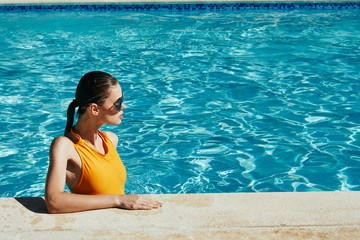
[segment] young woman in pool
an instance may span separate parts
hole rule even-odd
[[[45,202],[50,213],[57,213],[74,212],[97,209],[116,207],[135,210],[148,210],[161,207],[162,204],[142,195],[124,195],[124,186],[126,179],[126,170],[116,150],[118,138],[113,132],[102,132],[98,130],[103,124],[119,125],[123,116],[123,111],[126,107],[123,103],[123,92],[117,80],[112,76],[103,72],[91,72],[84,75],[77,86],[76,97],[69,105],[67,115],[67,125],[65,131],[65,136],[55,138],[50,147],[50,159],[45,191]],[[75,110],[78,106],[78,122],[73,126]],[[72,193],[64,192],[65,182]]]

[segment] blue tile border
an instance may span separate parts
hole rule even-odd
[[[349,10],[360,9],[360,2],[284,2],[279,3],[273,2],[265,2],[223,3],[133,3],[89,4],[22,4],[0,5],[0,12],[13,12],[17,13],[24,12],[54,12],[75,11],[82,12],[91,11],[95,12],[97,11],[101,12],[108,11],[131,11],[135,12],[146,11],[166,11],[175,12],[208,11],[212,12],[223,11],[263,10]]]

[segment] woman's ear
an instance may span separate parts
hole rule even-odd
[[[91,103],[89,107],[89,109],[92,114],[97,116],[99,113],[99,106],[97,104],[93,103]]]

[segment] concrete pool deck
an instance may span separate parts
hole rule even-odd
[[[155,195],[151,197],[162,202],[164,206],[160,209],[148,211],[132,211],[114,208],[67,214],[56,214],[52,215],[47,213],[43,198],[0,198],[0,239],[126,239],[287,239],[360,239],[360,192],[306,192],[304,193],[237,193],[203,194]]]

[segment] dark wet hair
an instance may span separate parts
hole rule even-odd
[[[109,74],[104,72],[97,71],[87,73],[83,76],[78,84],[76,91],[75,98],[68,106],[67,115],[67,123],[65,133],[66,134],[70,131],[73,125],[74,118],[75,112],[76,107],[78,107],[78,114],[80,115],[84,113],[86,109],[91,103],[95,103],[101,106],[110,93],[110,87],[114,86],[119,83],[116,78]]]

